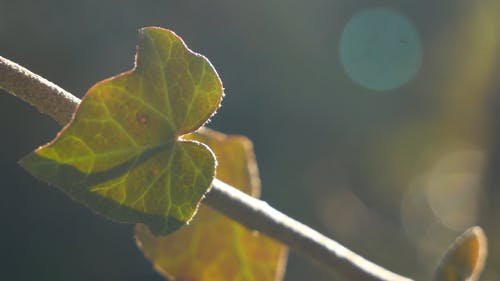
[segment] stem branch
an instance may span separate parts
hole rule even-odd
[[[393,281],[411,281],[411,280],[381,267],[367,260],[311,228],[289,217],[273,208],[263,201],[252,197],[242,192],[237,189],[214,178],[212,187],[205,197],[202,202],[247,227],[265,234],[283,243],[319,264],[330,270],[339,272],[354,280]],[[21,66],[0,56],[0,87],[37,108],[41,113],[46,113],[62,125],[68,124],[81,100],[49,81]]]

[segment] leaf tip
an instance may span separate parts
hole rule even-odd
[[[28,154],[19,159],[17,162],[20,166],[31,174],[35,176],[36,169],[35,168],[37,162],[41,162],[39,160],[40,156],[39,158],[36,154],[36,149],[35,151]]]
[[[435,273],[434,280],[439,281],[474,281],[479,279],[479,277],[483,270],[487,256],[487,238],[482,228],[478,226],[475,226],[468,229],[455,240],[445,252]]]

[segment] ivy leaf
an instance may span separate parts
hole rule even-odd
[[[457,238],[444,254],[438,267],[435,274],[434,280],[439,281],[473,281],[478,280],[483,269],[487,254],[487,240],[483,231],[480,227],[476,226],[470,228]]]
[[[140,224],[136,226],[136,241],[144,253],[152,262],[157,270],[167,277],[174,280],[207,281],[211,280],[226,281],[238,280],[255,281],[266,281],[281,280],[286,262],[287,251],[286,247],[263,235],[249,230],[206,206],[201,206],[196,218],[187,226],[174,233],[167,236],[156,236],[150,233],[144,225]],[[260,191],[260,183],[251,143],[247,138],[240,136],[228,136],[205,128],[185,138],[199,140],[208,145],[215,153],[219,162],[216,173],[218,178],[225,182],[238,187],[243,191],[257,197]]]
[[[138,47],[134,69],[96,84],[90,89],[82,100],[72,121],[49,143],[22,159],[20,164],[38,178],[54,185],[76,200],[86,205],[96,212],[112,220],[127,223],[143,222],[148,225],[153,233],[164,234],[171,232],[188,222],[194,214],[203,195],[209,188],[214,175],[215,161],[213,154],[206,146],[198,142],[183,139],[184,135],[193,131],[203,125],[219,106],[223,95],[222,84],[216,72],[206,58],[189,50],[182,39],[169,30],[153,27],[140,29]]]

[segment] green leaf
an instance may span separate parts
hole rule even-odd
[[[213,154],[206,146],[198,142],[183,139],[183,135],[191,132],[203,125],[219,106],[223,95],[222,84],[217,74],[207,59],[189,50],[181,39],[171,31],[159,28],[149,27],[140,30],[138,48],[134,69],[96,84],[85,95],[73,119],[57,136],[54,140],[21,160],[20,164],[38,178],[60,188],[71,197],[112,220],[127,223],[143,222],[148,225],[153,233],[160,234],[170,233],[188,222],[194,214],[203,195],[209,188],[214,175],[215,161]]]
[[[208,281],[214,280],[223,281],[243,280],[250,281],[273,281],[282,279],[287,255],[287,248],[275,241],[257,232],[249,230],[206,206],[201,206],[196,218],[187,226],[167,236],[156,236],[150,233],[144,225],[138,224],[135,231],[137,243],[159,272],[173,280]],[[206,143],[214,152],[218,159],[217,178],[232,185],[239,187],[243,191],[258,198],[260,191],[260,182],[251,142],[243,136],[225,135],[205,128],[185,137]]]
[[[487,255],[487,240],[483,231],[480,227],[476,226],[470,228],[457,238],[455,242],[450,246],[444,254],[438,267],[435,273],[434,280],[439,281],[473,281],[478,280],[481,273],[482,272]]]

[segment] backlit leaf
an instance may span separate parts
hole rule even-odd
[[[144,225],[140,224],[136,225],[136,240],[144,253],[161,273],[174,280],[191,281],[207,281],[211,280],[226,281],[240,280],[251,281],[264,281],[281,280],[283,275],[287,252],[286,247],[263,235],[247,229],[206,206],[200,206],[197,216],[189,225],[168,236],[156,236],[150,233]],[[240,188],[245,192],[258,197],[260,186],[256,164],[254,158],[251,142],[243,136],[228,136],[207,129],[203,129],[194,134],[187,136],[186,138],[198,140],[208,145],[215,153],[219,162],[216,173],[218,179]]]
[[[216,72],[206,58],[189,50],[179,36],[168,30],[150,27],[140,30],[135,69],[96,84],[85,95],[73,119],[57,136],[54,140],[21,160],[20,164],[37,177],[60,188],[71,197],[114,221],[129,223],[143,222],[149,226],[152,232],[162,234],[171,232],[189,221],[194,214],[201,198],[210,186],[215,168],[215,160],[211,151],[200,142],[184,140],[182,136],[201,127],[219,106],[223,94],[222,85]]]
[[[487,240],[483,230],[477,226],[469,229],[456,239],[456,240],[445,253],[436,271],[434,280],[439,281],[474,281],[478,279],[483,269],[487,254]]]

